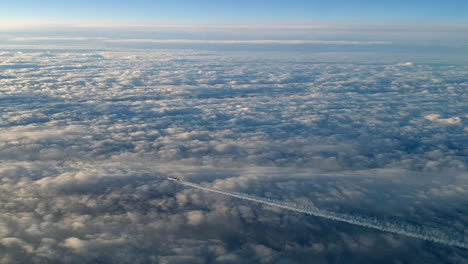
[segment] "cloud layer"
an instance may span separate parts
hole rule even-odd
[[[81,50],[77,49],[45,50],[0,50],[0,100],[2,107],[0,123],[0,263],[44,262],[163,263],[299,263],[312,260],[318,263],[334,263],[346,260],[350,263],[400,262],[449,263],[466,263],[466,251],[266,207],[181,187],[164,180],[169,175],[227,190],[235,191],[343,212],[411,222],[467,236],[467,116],[460,109],[466,108],[467,66],[420,63],[413,57],[381,56],[377,61],[362,59],[370,54],[302,53],[253,53],[182,50]]]

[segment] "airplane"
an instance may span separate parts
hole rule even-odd
[[[177,181],[177,182],[181,180],[177,177],[167,177],[167,179],[173,181]]]

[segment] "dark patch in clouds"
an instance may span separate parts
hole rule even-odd
[[[357,63],[343,55],[329,53],[276,55],[269,53],[205,53],[189,50],[99,50],[93,51],[42,50],[0,51],[0,100],[1,104],[0,137],[0,263],[81,263],[85,262],[118,263],[467,263],[468,253],[463,250],[294,213],[185,188],[164,180],[169,175],[219,188],[320,207],[335,211],[413,223],[468,236],[467,118],[466,114],[467,66],[408,62],[408,57],[382,57],[380,62]]]

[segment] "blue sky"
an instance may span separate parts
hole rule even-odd
[[[388,23],[428,22],[433,23],[464,23],[468,21],[468,1],[458,0],[411,0],[382,0],[378,1],[364,0],[330,0],[326,1],[310,0],[227,0],[223,1],[209,0],[174,0],[168,1],[146,0],[79,0],[72,1],[64,0],[46,0],[42,1],[32,0],[0,0],[0,22],[23,23],[33,22],[48,23],[170,23],[224,23],[228,24],[257,23],[287,24],[298,23],[341,23],[345,22],[364,23],[371,23],[375,22]]]

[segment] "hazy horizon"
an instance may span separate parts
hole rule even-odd
[[[468,1],[390,1],[348,0],[246,1],[182,0],[172,1],[126,0],[80,1],[49,0],[0,1],[0,263],[156,263],[167,264],[200,263],[389,263],[468,264],[468,92]]]

